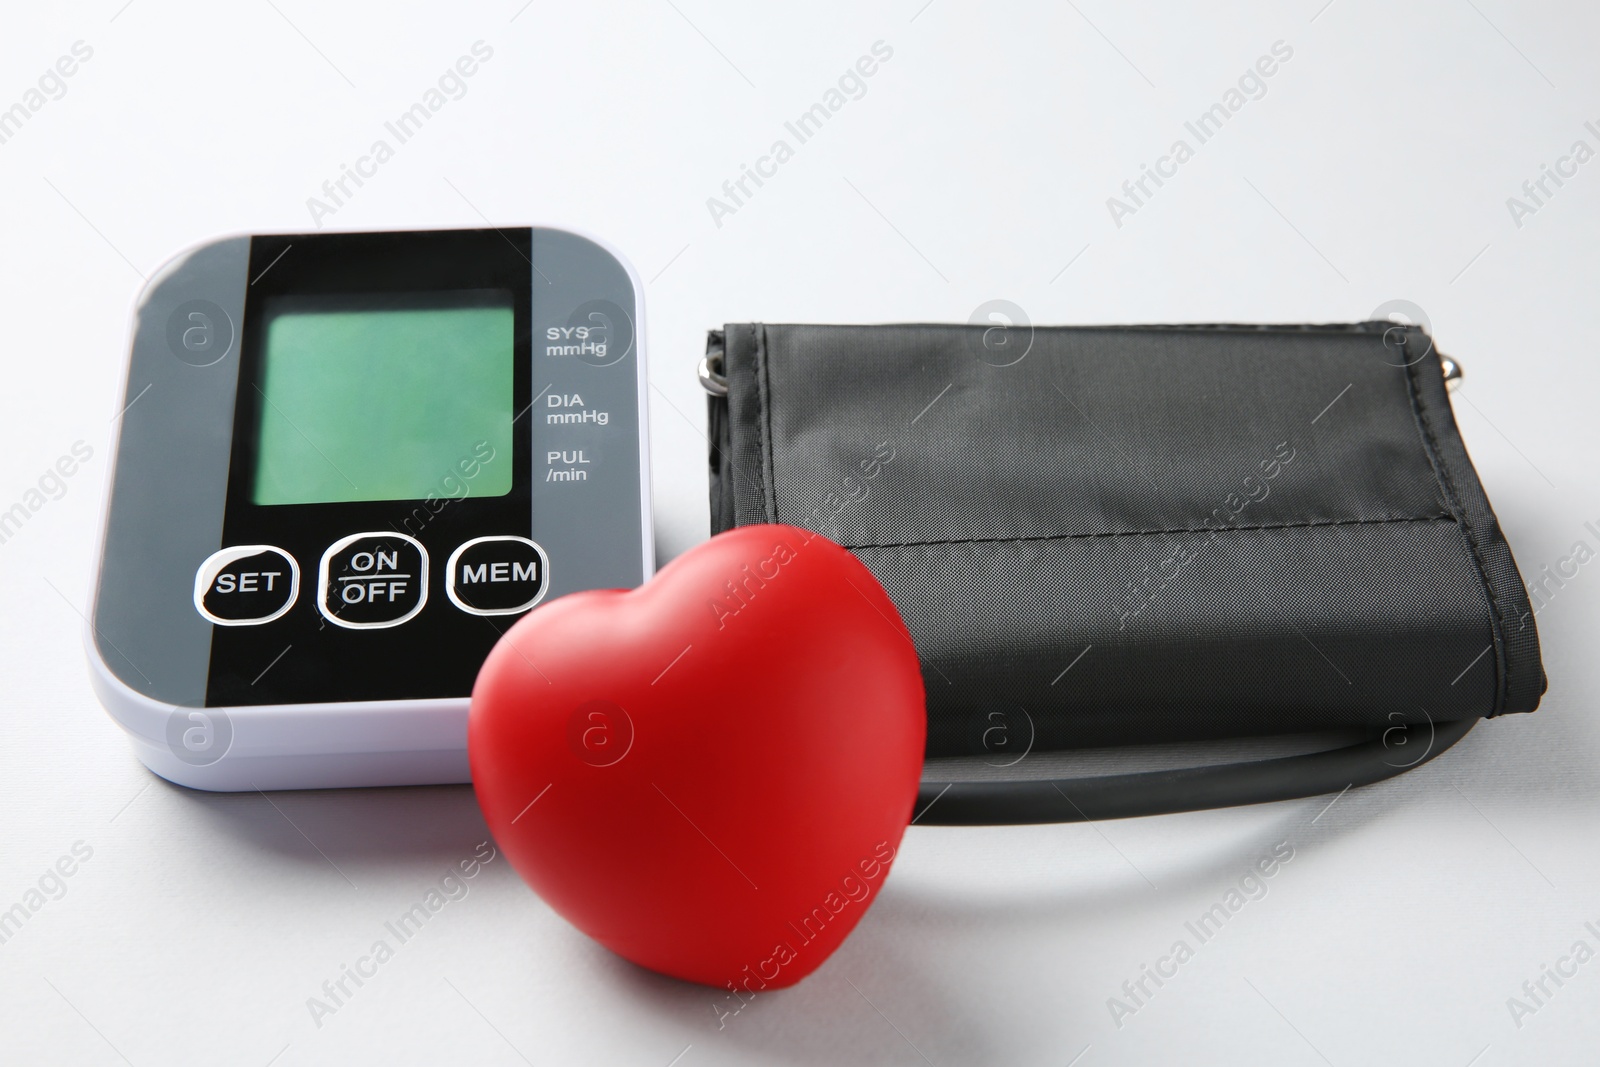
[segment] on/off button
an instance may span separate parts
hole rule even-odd
[[[548,557],[542,547],[528,538],[508,535],[479,537],[463,543],[450,556],[447,566],[447,597],[462,611],[483,616],[516,614],[529,610],[541,600],[548,588]]]
[[[320,565],[318,609],[327,620],[346,629],[377,629],[401,625],[422,610],[428,595],[428,554],[422,543],[407,535],[390,532],[373,532],[351,535],[337,541],[324,552]]]

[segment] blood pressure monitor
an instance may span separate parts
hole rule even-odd
[[[500,634],[543,600],[576,590],[638,586],[652,571],[641,284],[624,259],[595,240],[553,228],[252,236],[217,240],[176,257],[147,285],[137,309],[87,644],[96,691],[151,770],[182,785],[222,790],[467,782],[467,702],[478,667]]]

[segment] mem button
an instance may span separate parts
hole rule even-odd
[[[196,574],[193,598],[196,609],[203,617],[216,624],[227,626],[257,625],[273,621],[286,613],[296,601],[299,589],[299,567],[293,557],[280,548],[266,545],[246,545],[224,548],[214,553],[201,564]]]
[[[541,600],[548,588],[548,557],[542,547],[532,540],[518,536],[503,535],[476,538],[461,545],[450,556],[447,569],[447,594],[452,603],[465,612],[483,616],[515,614],[529,610]]]
[[[319,570],[318,610],[329,622],[351,629],[398,627],[421,611],[428,598],[428,552],[418,540],[403,534],[382,531],[350,535],[335,542],[323,554]]]

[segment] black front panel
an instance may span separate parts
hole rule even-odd
[[[532,458],[526,419],[533,398],[530,230],[503,230],[253,237],[241,343],[237,401],[221,545],[273,547],[298,565],[298,594],[287,612],[262,624],[234,623],[214,626],[206,700],[211,706],[466,697],[485,654],[518,613],[487,615],[462,609],[448,593],[447,563],[462,544],[484,536],[530,537]],[[268,316],[275,309],[308,302],[317,307],[371,307],[411,301],[415,294],[429,294],[445,307],[508,302],[513,317],[509,448],[467,433],[424,492],[408,483],[409,498],[279,502],[288,491],[263,483],[263,419],[275,419],[286,448],[324,449],[269,399],[265,383]],[[227,564],[223,585],[260,595],[267,581],[282,589],[282,561],[268,552]],[[199,592],[221,617],[251,613],[250,605],[230,604],[214,583]],[[351,404],[381,403],[392,383],[377,380],[369,391],[348,389]],[[527,600],[525,572],[505,571],[525,583],[492,602],[515,606]],[[446,388],[437,396],[441,422],[452,398]],[[510,464],[509,492],[500,469]]]

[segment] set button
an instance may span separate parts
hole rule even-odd
[[[508,535],[480,537],[463,543],[450,555],[447,566],[447,596],[456,607],[470,614],[485,616],[517,614],[531,609],[542,599],[548,588],[548,558],[542,547],[528,538]]]
[[[282,549],[268,545],[245,545],[225,548],[210,555],[197,570],[193,595],[194,605],[201,616],[218,625],[241,626],[265,624],[283,616],[299,597],[300,568],[294,558]]]
[[[330,622],[348,629],[372,629],[399,626],[420,612],[428,600],[428,552],[420,542],[405,534],[381,531],[350,535],[335,542],[323,553],[319,569],[318,611]]]

